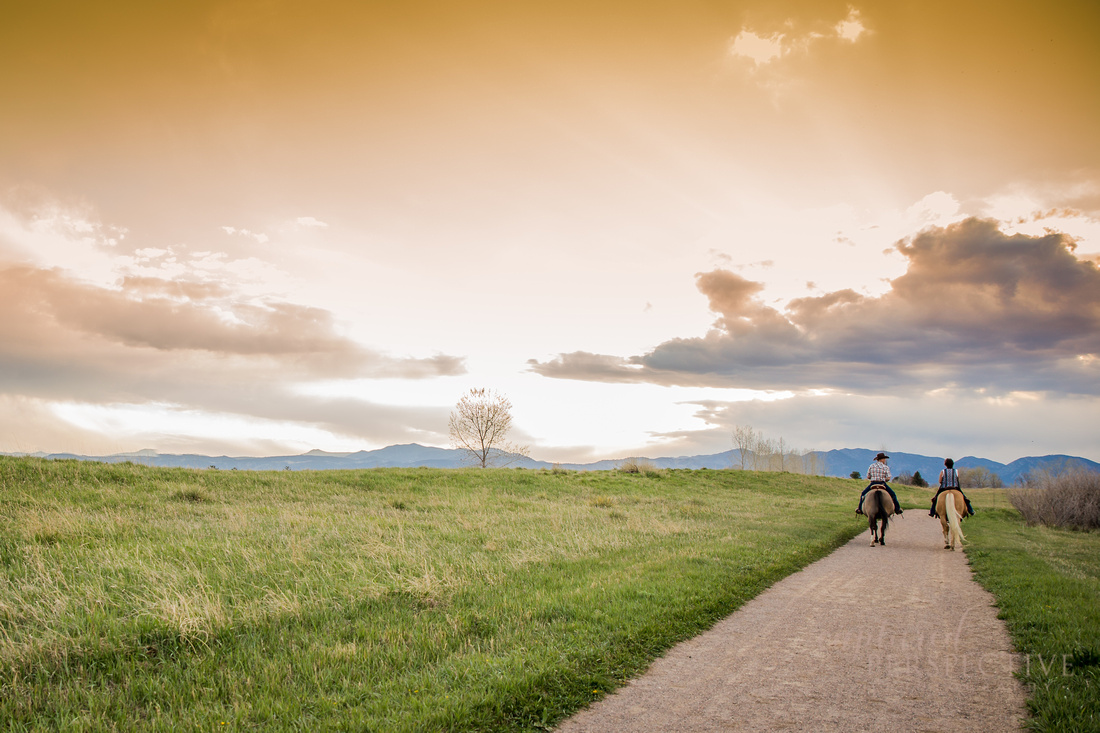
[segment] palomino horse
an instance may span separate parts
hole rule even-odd
[[[960,547],[965,539],[961,527],[961,518],[966,516],[967,510],[963,494],[957,490],[950,490],[940,493],[936,500],[936,512],[940,521],[945,543],[944,549],[954,550],[957,543]]]
[[[888,492],[884,488],[876,487],[867,493],[863,505],[864,514],[868,517],[869,527],[872,535],[870,546],[874,548],[876,544],[885,545],[885,534],[890,515],[894,514],[894,503]]]

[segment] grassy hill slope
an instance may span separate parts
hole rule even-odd
[[[765,588],[866,529],[851,513],[860,484],[839,479],[732,471],[651,471],[639,474],[504,470],[383,469],[315,472],[227,472],[0,457],[0,689],[0,718],[14,728],[163,730],[202,727],[389,730],[537,730],[548,726],[631,677],[668,647],[705,629]]]

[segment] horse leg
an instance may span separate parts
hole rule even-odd
[[[877,520],[872,516],[868,517],[869,526],[871,534],[871,539],[870,546],[875,547],[877,540]]]

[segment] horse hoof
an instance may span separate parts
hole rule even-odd
[[[951,549],[950,545],[946,545],[945,544],[944,549],[947,550]]]

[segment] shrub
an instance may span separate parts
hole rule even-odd
[[[618,465],[618,471],[625,473],[640,473],[639,462],[633,459],[627,459]]]
[[[659,476],[663,475],[661,471],[655,464],[648,460],[637,458],[631,458],[623,461],[618,467],[619,472],[628,473],[641,474],[650,477]]]
[[[1100,529],[1100,473],[1081,469],[1077,469],[1058,474],[1039,474],[1031,477],[1031,487],[1009,490],[1009,498],[1013,505],[1023,516],[1029,524],[1043,524],[1049,526],[1082,529]]]
[[[857,471],[852,471],[850,475],[850,478],[858,480],[862,478],[861,472]]]

